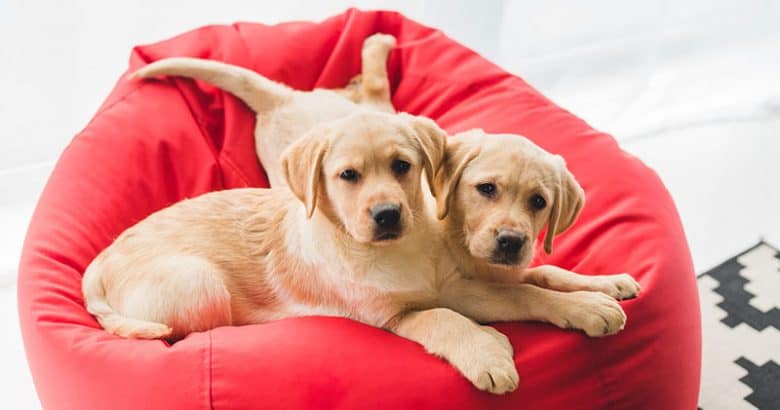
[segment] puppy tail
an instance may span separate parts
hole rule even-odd
[[[143,320],[128,318],[115,311],[107,302],[101,279],[101,272],[94,261],[87,269],[84,275],[82,286],[87,311],[96,317],[101,326],[108,332],[125,338],[156,339],[166,338],[172,334],[172,329],[164,324]]]
[[[160,60],[145,66],[131,74],[131,78],[146,78],[167,75],[180,76],[205,81],[233,94],[241,100],[257,113],[266,112],[289,101],[294,91],[290,88],[267,78],[251,70],[241,67],[212,60],[184,57],[175,57]]]

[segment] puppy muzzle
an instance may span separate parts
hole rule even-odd
[[[383,203],[375,206],[371,208],[371,216],[375,223],[374,232],[374,241],[386,241],[396,239],[401,236],[402,228],[402,215],[400,205],[395,204]]]
[[[501,230],[495,237],[495,246],[491,258],[491,262],[506,265],[514,265],[518,263],[520,259],[521,252],[525,244],[527,237],[523,234],[518,232],[506,230]]]

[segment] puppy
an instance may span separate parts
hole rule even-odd
[[[283,186],[287,183],[281,173],[280,155],[283,151],[317,124],[341,118],[360,110],[370,110],[384,112],[395,112],[390,101],[390,90],[386,68],[386,60],[395,42],[395,37],[383,34],[375,34],[365,40],[362,51],[362,72],[344,89],[331,90],[317,89],[310,92],[294,90],[282,84],[273,81],[253,71],[240,67],[211,60],[192,58],[169,58],[157,61],[143,67],[131,75],[136,79],[164,76],[181,76],[205,81],[231,93],[241,100],[256,113],[255,140],[256,150],[272,187]]]
[[[490,135],[481,130],[471,130],[449,138],[444,162],[435,179],[437,216],[442,222],[443,238],[461,274],[467,277],[496,282],[533,284],[537,288],[530,291],[526,288],[527,297],[539,300],[546,308],[545,317],[532,319],[548,321],[561,327],[581,329],[590,336],[602,336],[615,333],[623,328],[626,318],[617,300],[637,297],[640,285],[628,274],[594,276],[580,275],[557,267],[546,265],[527,268],[533,256],[536,238],[545,227],[544,250],[552,253],[554,237],[567,229],[574,223],[584,204],[584,192],[559,156],[550,154],[528,140],[518,135]],[[506,320],[509,316],[486,317],[485,308],[465,307],[465,303],[450,306],[477,320]],[[569,308],[588,314],[579,315]],[[522,317],[506,313],[517,320]]]
[[[456,291],[460,275],[448,266],[439,238],[435,216],[426,208],[422,174],[435,175],[444,154],[445,135],[432,121],[416,117],[365,111],[313,127],[309,134],[290,146],[282,156],[280,171],[291,188],[229,190],[205,194],[158,211],[124,232],[87,267],[82,284],[87,309],[107,331],[123,337],[181,339],[189,333],[222,326],[251,324],[304,315],[332,315],[346,317],[389,330],[422,344],[430,352],[446,359],[478,388],[497,394],[516,389],[518,379],[509,342],[505,336],[488,327],[484,327],[450,309],[443,308],[445,292],[455,298],[464,297]]]
[[[584,276],[552,266],[527,267],[533,256],[533,242],[546,226],[545,251],[552,252],[553,238],[564,231],[574,223],[584,204],[584,192],[565,165],[563,158],[548,153],[519,135],[489,135],[480,130],[473,130],[449,138],[442,166],[435,176],[433,188],[436,198],[429,198],[428,207],[440,222],[437,226],[437,234],[447,255],[439,257],[439,276],[443,278],[438,290],[439,305],[482,323],[509,321],[544,321],[565,329],[578,329],[592,337],[600,337],[617,333],[625,326],[626,315],[616,300],[638,296],[639,284],[628,275]]]

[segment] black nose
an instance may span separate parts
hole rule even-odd
[[[382,228],[394,228],[398,226],[401,217],[400,206],[392,204],[381,204],[373,207],[371,210],[372,217],[378,226]]]
[[[525,239],[523,235],[511,232],[501,232],[496,236],[497,250],[501,253],[507,255],[513,255],[518,253],[522,247],[525,241]]]

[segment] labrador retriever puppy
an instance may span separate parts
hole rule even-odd
[[[516,389],[518,378],[507,337],[444,306],[442,289],[456,285],[461,277],[449,265],[438,236],[436,216],[424,205],[428,195],[423,190],[423,169],[434,175],[442,160],[446,135],[430,120],[411,116],[365,111],[316,126],[286,150],[281,159],[281,171],[290,188],[238,189],[210,193],[163,208],[125,231],[88,266],[82,282],[87,309],[107,331],[123,337],[178,340],[193,332],[224,326],[260,323],[283,318],[311,315],[332,315],[350,318],[385,329],[422,344],[430,352],[446,359],[478,388],[497,394]],[[459,298],[456,288],[446,294]]]
[[[302,91],[294,90],[282,84],[271,80],[249,69],[212,60],[181,57],[162,59],[141,68],[131,75],[138,79],[165,76],[180,76],[205,81],[233,94],[256,113],[255,140],[256,150],[272,187],[286,186],[286,181],[280,172],[281,168],[280,158],[283,151],[317,124],[341,118],[360,110],[370,110],[393,113],[386,63],[390,51],[395,44],[394,36],[379,33],[366,38],[362,50],[362,71],[345,89]]]
[[[487,281],[506,284],[523,283],[535,285],[534,291],[525,290],[527,297],[541,301],[548,309],[544,318],[538,318],[565,328],[581,329],[590,336],[601,336],[615,333],[624,327],[625,316],[617,300],[637,297],[640,285],[628,274],[592,276],[582,275],[549,265],[527,268],[533,257],[536,239],[545,227],[544,250],[552,253],[554,237],[567,229],[574,223],[584,204],[584,192],[560,156],[550,154],[522,136],[508,134],[490,135],[481,130],[471,130],[449,138],[444,162],[435,179],[437,218],[441,220],[444,241],[463,276],[480,279],[474,285]],[[465,307],[470,301],[462,301],[450,307],[478,320],[500,320],[507,316],[486,317],[489,304]],[[578,309],[589,303],[587,317],[579,317],[561,304],[568,304]]]

